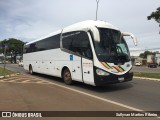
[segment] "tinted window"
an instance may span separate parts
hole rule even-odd
[[[31,44],[30,45],[29,51],[31,52],[33,52],[37,51],[36,43],[33,43]]]
[[[50,37],[37,42],[36,45],[37,50],[35,51],[40,51],[52,49],[60,48],[60,35],[57,35]]]
[[[65,33],[61,36],[63,36],[63,42],[62,40],[63,48],[70,50],[72,50],[72,41],[74,40],[74,36],[75,32],[68,32],[70,33]]]
[[[41,40],[36,42],[29,45],[24,46],[24,53],[28,53],[33,52],[46,50],[60,48],[60,34],[54,36]]]
[[[29,45],[25,45],[23,48],[23,53],[28,53],[29,52],[29,48],[30,46]]]
[[[82,55],[86,57],[92,56],[91,48],[90,46],[88,34],[86,32],[80,31],[82,32],[75,32],[63,34],[63,41],[62,39],[63,48],[67,49],[76,53]]]

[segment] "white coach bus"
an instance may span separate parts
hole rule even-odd
[[[23,62],[24,60],[24,69],[28,70],[30,74],[37,73],[45,74],[49,75],[63,78],[63,79],[66,84],[70,84],[74,81],[78,81],[95,86],[128,81],[132,80],[133,76],[131,60],[129,50],[125,40],[123,36],[131,36],[135,45],[137,44],[136,38],[133,34],[120,32],[120,30],[112,25],[103,21],[97,21],[90,20],[82,22],[70,26],[51,34],[50,35],[40,39],[27,43],[24,47]]]

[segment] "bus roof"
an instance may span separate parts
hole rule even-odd
[[[108,28],[118,30],[120,30],[111,24],[103,21],[97,20],[98,21],[92,20],[87,20],[85,21],[81,21],[83,22],[76,23],[67,27],[63,28],[63,32],[75,31],[80,30],[87,28],[98,27],[104,28]],[[51,33],[50,34],[46,36],[35,40],[27,43],[26,45],[39,41],[48,37],[49,37],[53,36],[62,32],[62,30],[58,30],[58,31]]]
[[[111,24],[103,21],[97,20],[98,21],[92,20],[88,20],[86,21],[80,22],[69,26],[65,28],[64,27],[65,32],[70,31],[81,30],[82,29],[96,27],[108,28],[118,30],[120,30]]]

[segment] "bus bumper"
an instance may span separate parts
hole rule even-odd
[[[126,74],[122,75],[117,75],[110,73],[111,74],[107,76],[103,76],[97,75],[96,70],[95,68],[94,71],[94,81],[96,86],[101,86],[105,85],[110,84],[120,83],[130,81],[133,79],[133,72],[127,72]]]

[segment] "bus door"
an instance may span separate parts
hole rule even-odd
[[[93,68],[93,61],[87,58],[82,57],[82,61],[83,75],[83,79],[84,83],[91,84],[95,83],[94,82]]]
[[[84,35],[83,39],[84,38],[81,42],[81,46],[82,46],[81,50],[82,58],[82,71],[83,81],[84,83],[93,85],[94,83],[93,67],[93,55],[90,42],[89,40],[90,38],[88,34],[87,33],[86,31]]]
[[[93,65],[92,52],[90,46],[89,48],[90,44],[89,43],[86,47],[82,47],[80,51],[81,51],[81,55],[80,56],[78,55],[73,55],[73,58],[72,57],[72,55],[70,55],[70,59],[73,59],[73,60],[72,63],[72,75],[74,80],[80,81],[85,83],[90,84],[94,82],[93,75]],[[81,42],[83,43],[82,40]]]

